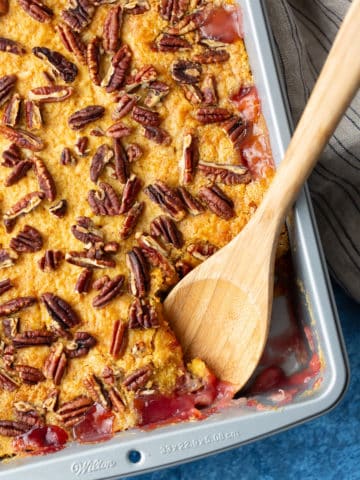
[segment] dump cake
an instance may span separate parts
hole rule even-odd
[[[115,432],[168,419],[197,419],[200,408],[212,404],[219,392],[215,378],[200,359],[184,361],[180,346],[162,313],[161,304],[170,288],[199,263],[230,241],[244,226],[258,206],[275,170],[260,104],[253,81],[241,32],[241,13],[233,1],[205,2],[193,0],[74,0],[70,2],[49,0],[0,1],[0,147],[1,151],[0,302],[0,457],[26,453],[45,453],[62,448],[68,439],[90,442],[109,438]]]

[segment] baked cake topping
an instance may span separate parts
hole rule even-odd
[[[175,417],[200,418],[199,409],[210,405],[217,398],[216,379],[199,358],[186,364],[180,347],[163,314],[161,304],[171,288],[200,262],[207,259],[239,233],[255,210],[274,172],[267,133],[241,35],[238,8],[229,0],[218,0],[214,3],[182,0],[71,1],[61,10],[55,0],[21,0],[9,3],[0,0],[0,149],[1,214],[0,237],[0,457],[29,453],[47,453],[63,448],[68,438],[85,442],[109,439],[114,432]]]

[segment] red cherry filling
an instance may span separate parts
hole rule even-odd
[[[281,388],[286,382],[286,377],[283,370],[277,366],[272,366],[267,368],[258,375],[255,380],[250,389],[250,395],[256,395],[262,393],[268,392],[277,388]]]
[[[241,114],[244,119],[249,122],[256,123],[259,118],[261,107],[260,101],[257,89],[254,85],[249,87],[241,87],[238,92],[237,92],[230,97],[230,99],[236,107]]]
[[[73,433],[74,439],[78,440],[81,443],[92,443],[109,440],[113,435],[113,428],[114,414],[97,403],[88,410],[83,420],[82,420],[73,427]]]
[[[204,16],[200,15],[200,19],[197,20],[201,22],[200,30],[202,37],[209,39],[216,40],[225,43],[233,43],[237,40],[243,37],[241,25],[242,22],[240,9],[235,7],[215,7],[210,10],[206,9],[201,12]]]
[[[195,405],[194,398],[189,394],[185,394],[177,397],[175,396],[166,396],[159,394],[152,395],[144,395],[140,396],[135,399],[135,406],[139,412],[141,417],[140,425],[143,426],[161,422],[165,420],[172,419],[179,421],[188,419],[192,416],[194,416],[195,411],[194,409]]]
[[[69,436],[66,431],[59,427],[54,425],[48,425],[43,427],[35,427],[29,431],[15,438],[13,444],[14,450],[17,452],[39,455],[55,452],[64,448]]]

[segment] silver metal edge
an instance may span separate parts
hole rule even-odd
[[[287,406],[280,410],[254,413],[231,408],[202,422],[181,424],[158,429],[152,432],[131,431],[125,432],[104,444],[86,446],[73,444],[61,452],[42,458],[37,457],[22,459],[0,466],[0,477],[9,480],[29,479],[47,480],[50,474],[53,480],[84,478],[91,480],[133,475],[199,458],[250,442],[300,423],[321,414],[335,405],[343,394],[348,381],[348,368],[335,305],[306,188],[295,206],[295,226],[298,237],[298,249],[302,252],[304,264],[304,284],[307,289],[316,322],[320,345],[325,354],[328,371],[319,395]],[[244,12],[245,36],[252,67],[263,103],[263,109],[269,129],[272,146],[276,160],[281,159],[290,138],[290,131],[274,61],[261,0],[239,0]],[[128,452],[133,449],[140,451],[143,457],[138,464],[132,464],[128,458]]]

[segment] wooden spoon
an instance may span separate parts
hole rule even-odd
[[[187,275],[170,293],[165,302],[165,313],[188,358],[201,357],[221,380],[231,382],[238,390],[246,383],[260,360],[268,334],[272,305],[274,274],[274,262],[279,234],[287,213],[295,200],[301,188],[315,165],[318,158],[360,85],[360,0],[354,0],[345,19],[285,155],[271,185],[258,210],[238,236],[222,249]]]

